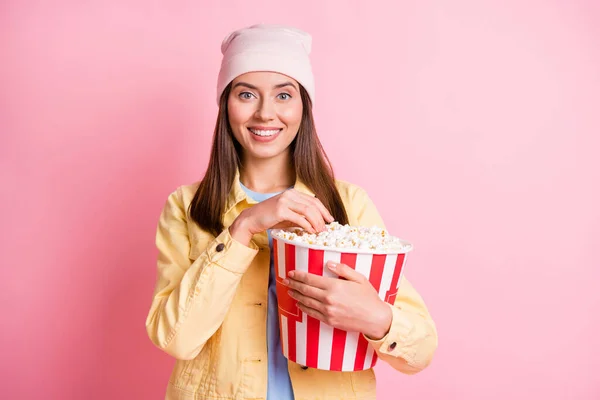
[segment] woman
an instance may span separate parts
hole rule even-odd
[[[375,398],[375,379],[372,369],[358,372],[336,372],[313,369],[287,361],[281,352],[270,236],[270,228],[299,226],[311,232],[322,231],[326,223],[337,221],[343,224],[384,227],[376,208],[363,189],[335,178],[317,136],[312,114],[314,86],[309,57],[312,37],[301,31],[286,26],[258,25],[232,32],[221,45],[223,58],[217,86],[219,110],[209,164],[204,179],[198,184],[180,187],[170,195],[162,212],[157,229],[158,277],[153,300],[146,323],[148,334],[154,344],[177,359],[167,390],[167,399],[358,399]],[[345,265],[327,264],[343,280],[298,273],[285,281],[302,311],[340,329],[362,333],[383,360],[403,373],[416,373],[428,365],[438,344],[435,326],[421,298],[406,279],[402,280],[395,307],[383,302],[367,280]]]

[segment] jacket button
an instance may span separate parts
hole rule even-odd
[[[309,368],[306,366],[301,366],[302,371],[303,370],[307,370]]]
[[[216,251],[219,252],[223,251],[225,247],[226,246],[222,243],[221,243],[216,246]]]
[[[394,342],[390,344],[389,347],[390,351],[395,349],[397,345],[397,344],[398,343]]]

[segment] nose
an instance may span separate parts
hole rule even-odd
[[[275,111],[275,106],[272,101],[270,101],[267,99],[263,99],[260,103],[256,111],[255,115],[257,119],[264,121],[268,121],[274,119]]]

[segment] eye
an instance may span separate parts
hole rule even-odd
[[[287,100],[291,99],[291,95],[290,95],[287,93],[282,93],[278,95],[278,99],[283,100]]]
[[[250,99],[255,96],[252,93],[248,92],[243,92],[239,94],[239,97],[244,100],[250,100]]]

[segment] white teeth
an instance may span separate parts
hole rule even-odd
[[[253,134],[264,137],[272,136],[280,131],[279,129],[273,130],[261,130],[249,129]]]

